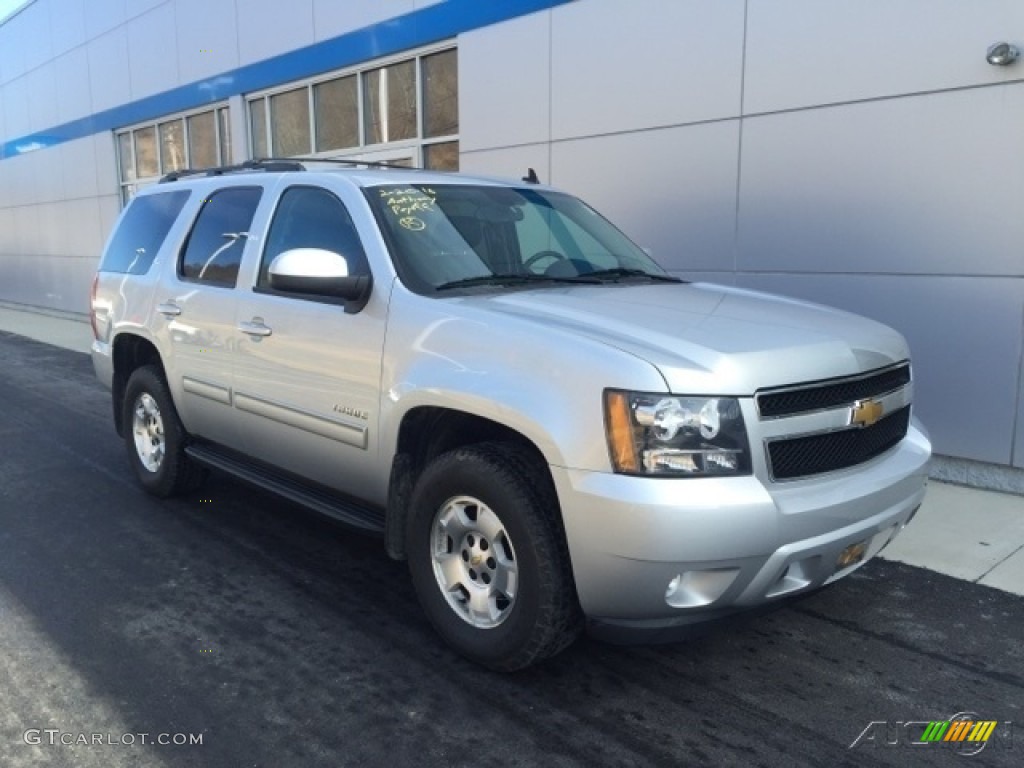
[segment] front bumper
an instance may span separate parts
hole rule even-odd
[[[857,467],[797,482],[769,483],[757,476],[695,479],[642,478],[551,467],[560,501],[580,605],[593,626],[655,635],[810,591],[848,574],[875,555],[904,528],[923,500],[931,448],[927,437],[913,424],[904,440],[889,452]],[[843,567],[840,556],[863,544],[863,557]]]

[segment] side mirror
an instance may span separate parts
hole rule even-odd
[[[345,311],[349,313],[357,312],[363,308],[369,299],[372,283],[370,275],[350,275],[347,258],[328,250],[312,248],[299,248],[283,252],[273,260],[268,270],[270,286],[278,291],[341,299],[345,302]]]

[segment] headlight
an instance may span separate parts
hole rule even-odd
[[[606,432],[613,469],[619,473],[676,476],[721,476],[750,474],[751,470],[749,445],[738,399],[721,397],[685,397],[605,390]]]

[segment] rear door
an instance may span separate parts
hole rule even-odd
[[[231,357],[237,338],[235,319],[237,296],[236,286],[239,268],[245,250],[250,247],[249,229],[263,194],[261,185],[217,188],[206,195],[176,261],[174,273],[158,290],[157,310],[166,320],[166,338],[171,352],[166,362],[168,377],[182,419],[189,433],[226,444],[235,442],[231,403],[232,372]]]

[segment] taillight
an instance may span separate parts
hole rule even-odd
[[[97,296],[99,276],[97,272],[92,282],[90,297],[90,321],[95,340],[99,340],[99,332],[97,324],[96,309],[95,305]]]

